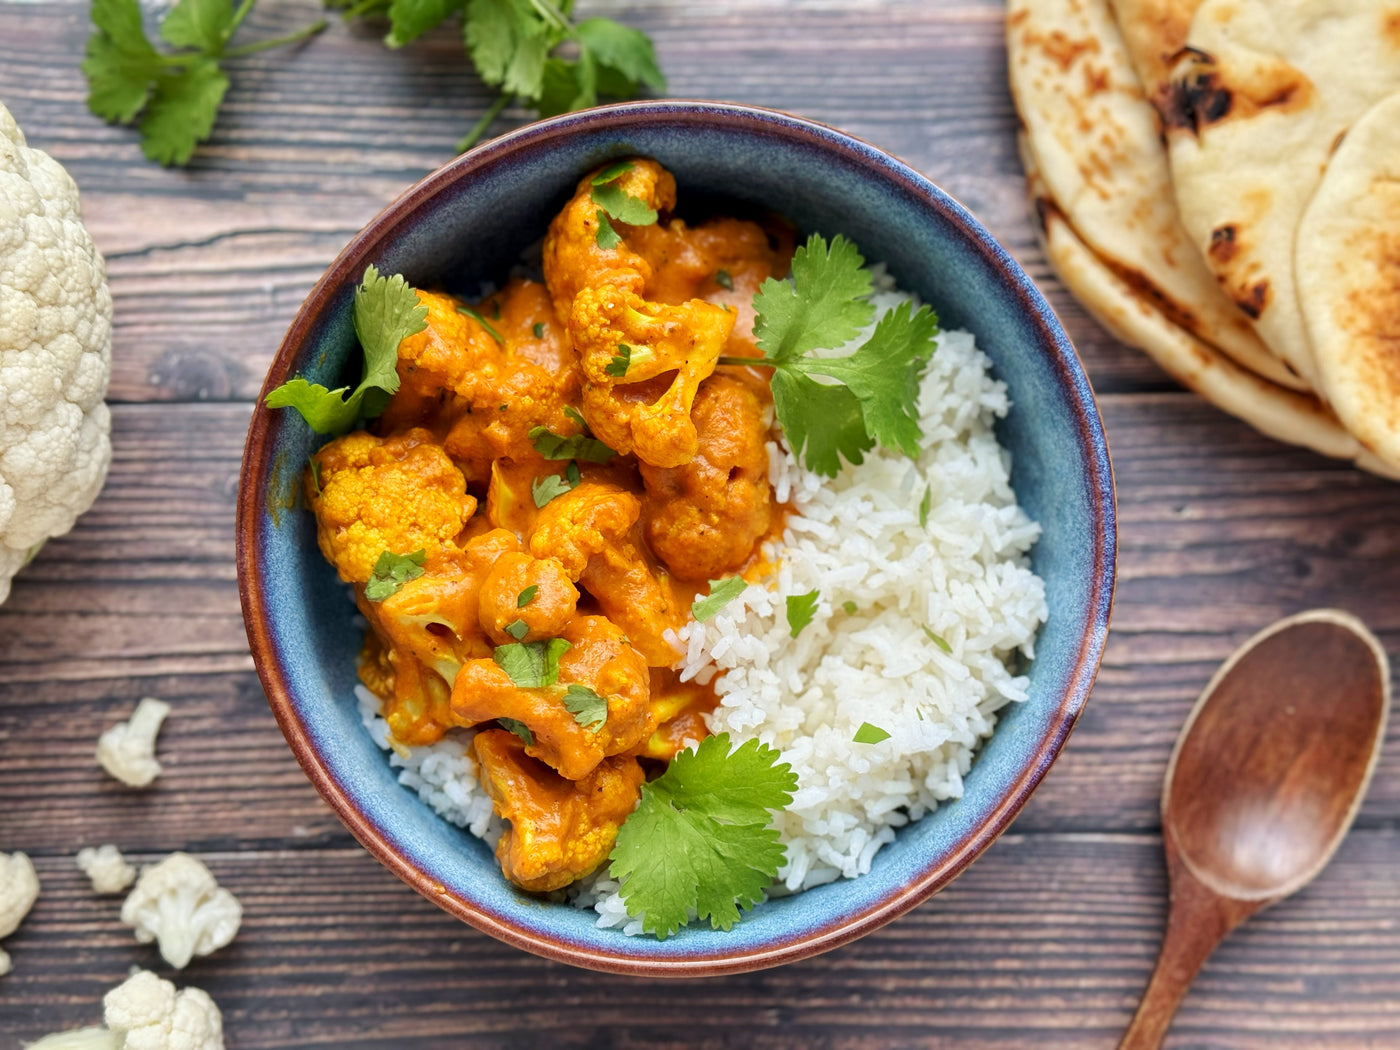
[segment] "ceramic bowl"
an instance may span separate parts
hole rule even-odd
[[[805,232],[844,233],[872,260],[884,261],[900,286],[933,305],[946,328],[969,328],[1008,386],[1014,408],[998,432],[1014,463],[1012,482],[1021,504],[1043,527],[1032,562],[1047,586],[1049,617],[1037,641],[1028,702],[1008,708],[965,779],[965,796],[902,830],[863,877],[764,902],[727,933],[695,925],[664,941],[595,928],[593,911],[543,901],[508,886],[487,846],[434,815],[397,777],[362,726],[353,695],[360,631],[346,590],[317,550],[311,516],[294,505],[298,476],[319,440],[294,412],[255,408],[245,451],[237,528],[239,582],[250,646],[273,712],[309,778],[359,841],[385,865],[439,906],[493,936],[539,955],[597,969],[656,976],[728,973],[775,965],[830,949],[885,924],[949,883],[1005,829],[1049,769],[1084,706],[1101,658],[1110,613],[1115,563],[1114,491],[1105,440],[1091,390],[1073,348],[1044,299],[1016,262],[963,207],[901,161],[838,131],[781,113],[714,103],[659,101],[609,106],[536,123],[482,145],[424,179],[378,215],[342,252],[302,305],[271,366],[263,394],[298,373],[331,386],[357,382],[360,357],[350,319],[352,290],[369,262],[418,284],[474,295],[482,282],[500,281],[527,246],[537,242],[584,172],[614,157],[639,154],[655,158],[675,174],[684,200],[703,193],[779,211]]]

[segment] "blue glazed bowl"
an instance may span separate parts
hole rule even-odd
[[[601,970],[658,976],[728,973],[776,965],[835,947],[890,921],[949,883],[1006,828],[1052,764],[1086,702],[1105,644],[1115,574],[1114,490],[1104,434],[1090,388],[1070,342],[1027,275],[968,212],[909,166],[846,134],[781,113],[714,103],[659,101],[598,108],[533,124],[475,149],[418,183],[369,224],[340,255],[301,307],[271,367],[263,394],[298,373],[332,387],[358,378],[359,352],[351,324],[351,292],[368,263],[422,285],[473,295],[483,281],[499,281],[526,246],[538,241],[584,171],[620,155],[650,155],[673,172],[684,196],[715,195],[775,210],[806,232],[848,235],[871,260],[884,261],[900,286],[934,305],[945,327],[970,329],[1008,387],[1014,407],[998,434],[1013,456],[1012,482],[1021,505],[1044,527],[1032,561],[1046,585],[1050,616],[1038,639],[1028,702],[1008,708],[966,777],[965,796],[906,828],[876,857],[870,874],[761,904],[728,933],[695,926],[664,942],[594,927],[594,913],[535,899],[508,886],[487,846],[437,817],[405,787],[362,726],[353,695],[360,635],[346,591],[317,549],[311,516],[293,505],[298,476],[319,440],[294,413],[255,408],[245,452],[237,529],[240,590],[251,649],[273,711],[305,772],[354,835],[384,864],[438,905],[487,933],[542,956]]]

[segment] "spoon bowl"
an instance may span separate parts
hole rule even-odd
[[[1248,640],[1214,675],[1188,717],[1170,759],[1164,781],[1162,813],[1163,840],[1171,886],[1171,903],[1166,933],[1155,973],[1119,1050],[1148,1050],[1159,1045],[1191,980],[1222,938],[1254,912],[1291,894],[1315,878],[1336,851],[1356,815],[1378,758],[1388,714],[1390,687],[1387,656],[1376,639],[1357,618],[1335,610],[1314,610],[1281,620]]]

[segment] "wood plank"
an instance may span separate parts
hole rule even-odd
[[[419,897],[357,849],[215,854],[205,859],[247,909],[243,929],[231,947],[191,965],[179,980],[209,990],[223,1010],[230,1044],[242,1050],[331,1046],[357,1050],[394,1047],[725,1048],[857,1050],[879,1047],[1111,1047],[1125,1025],[1155,955],[1165,907],[1160,845],[1152,836],[1007,835],[947,891],[883,930],[825,956],[754,975],[664,984],[589,973],[536,959],[474,932]],[[1394,875],[1395,831],[1355,832],[1315,885],[1250,922],[1223,945],[1188,998],[1166,1047],[1370,1049],[1393,1044],[1400,1035],[1400,886]],[[118,898],[95,898],[67,855],[39,861],[43,892],[34,912],[6,946],[15,962],[0,999],[0,1030],[20,1040],[98,1020],[100,996],[135,964],[153,966],[158,958],[118,923]]]
[[[465,65],[457,40],[446,28],[397,54],[386,51],[369,28],[336,25],[301,50],[263,54],[240,61],[214,137],[185,171],[165,171],[142,158],[133,130],[106,126],[86,112],[78,57],[88,30],[83,0],[42,4],[0,4],[0,92],[33,144],[50,151],[67,166],[84,192],[85,216],[108,262],[116,309],[112,400],[241,400],[254,396],[283,332],[316,279],[356,230],[409,184],[452,158],[454,143],[485,109],[490,95]],[[1140,355],[1126,351],[1093,323],[1052,278],[1031,230],[1014,145],[1015,117],[1005,83],[1001,4],[990,2],[843,6],[710,2],[700,4],[619,6],[618,15],[652,33],[676,97],[718,98],[790,110],[848,130],[906,159],[967,204],[1014,253],[1048,292],[1101,390],[1168,389],[1172,382]],[[321,10],[310,0],[257,8],[247,36],[270,36],[309,21]],[[511,112],[498,131],[520,122],[527,114]]]
[[[54,540],[16,582],[12,597],[0,610],[0,796],[10,804],[0,823],[9,848],[49,851],[96,838],[115,822],[143,849],[189,844],[204,849],[265,848],[292,839],[344,844],[344,832],[317,799],[284,746],[252,671],[234,585],[232,531],[239,457],[249,409],[246,405],[118,406],[111,480],[95,507],[69,536]],[[1348,608],[1373,625],[1392,654],[1400,651],[1400,532],[1400,488],[1341,465],[1279,445],[1186,395],[1114,395],[1102,401],[1119,482],[1121,577],[1110,644],[1097,688],[1070,745],[1017,824],[1022,831],[1155,829],[1160,778],[1178,726],[1217,664],[1252,632],[1287,613],[1322,604]],[[136,812],[129,794],[98,772],[91,757],[96,736],[148,692],[179,704],[161,741],[169,772]],[[1394,826],[1400,819],[1400,720],[1396,720],[1361,819],[1366,827]],[[224,821],[230,797],[237,800],[239,820]]]

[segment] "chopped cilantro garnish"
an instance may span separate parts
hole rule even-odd
[[[601,728],[606,722],[608,714],[607,700],[588,687],[577,684],[569,684],[562,702],[573,715],[575,720],[581,727],[595,731]]]
[[[381,277],[376,267],[369,265],[353,296],[352,321],[364,353],[362,380],[347,399],[348,386],[332,390],[297,376],[268,393],[264,403],[271,408],[294,407],[318,434],[339,434],[348,431],[361,415],[368,419],[380,414],[400,384],[396,368],[400,341],[426,328],[427,306],[419,302],[416,291],[399,275]]]
[[[786,598],[786,615],[790,628],[791,637],[796,638],[804,627],[808,625],[814,617],[820,594],[820,590],[814,590],[806,594],[800,595],[791,595]]]
[[[537,322],[532,326],[532,330],[534,338],[539,339],[543,338],[546,326],[544,322]]]
[[[496,720],[501,727],[516,735],[528,746],[533,746],[535,742],[532,730],[524,723],[514,718],[501,717]]]
[[[612,183],[598,185],[595,179],[590,192],[591,201],[596,204],[612,219],[628,225],[639,226],[649,225],[657,221],[659,214],[642,199],[628,194],[619,186]]]
[[[502,335],[490,324],[480,312],[473,308],[465,305],[459,305],[455,307],[457,312],[474,320],[499,344],[504,345],[506,341]],[[495,317],[499,318],[499,306],[496,305]]]
[[[591,179],[591,186],[601,186],[614,181],[634,169],[635,165],[633,161],[623,160],[614,163],[606,167]]]
[[[536,426],[529,431],[528,435],[536,451],[546,459],[554,460],[573,459],[592,463],[605,464],[617,454],[600,441],[584,435],[562,436],[542,426]]]
[[[313,489],[317,497],[322,496],[321,479],[321,467],[319,461],[312,456],[308,456],[308,461],[313,483]]]
[[[724,579],[709,581],[710,590],[708,596],[696,599],[691,606],[692,616],[698,621],[706,621],[716,614],[747,588],[747,584],[742,577],[735,576]]]
[[[562,478],[557,475],[549,475],[533,480],[531,486],[532,498],[537,508],[542,508],[555,498],[573,489],[578,482],[576,465],[571,462],[569,466],[573,468],[572,472],[566,471],[566,477]],[[571,472],[575,476],[571,478],[568,476]]]
[[[572,647],[571,643],[561,637],[529,643],[513,643],[497,647],[493,650],[493,659],[518,688],[542,688],[554,685],[559,677],[559,658]]]
[[[629,344],[619,343],[616,353],[604,370],[607,375],[619,378],[626,376],[630,362],[632,349]]]
[[[931,485],[926,487],[925,492],[920,503],[918,512],[919,522],[921,527],[927,527],[928,519],[931,507],[932,490]]]
[[[423,564],[427,556],[424,549],[402,556],[386,550],[377,558],[370,577],[365,586],[365,597],[372,602],[381,602],[395,594],[408,582],[424,575]]]
[[[858,612],[858,605],[852,600],[843,601],[842,608],[848,615]]]
[[[750,739],[731,751],[728,734],[718,734],[678,754],[659,778],[643,785],[640,804],[622,826],[611,854],[610,876],[622,880],[620,892],[630,916],[641,919],[644,929],[663,939],[687,923],[690,909],[714,928],[728,930],[740,917],[740,909],[748,910],[758,903],[783,862],[785,851],[769,812],[787,807],[797,786],[797,776],[777,751]]]
[[[595,214],[599,226],[595,236],[596,245],[605,250],[615,249],[621,242],[621,238],[612,225],[606,212],[602,209],[598,209]]]
[[[566,417],[575,422],[583,429],[585,433],[591,433],[584,417],[578,409],[571,405],[563,407],[563,411]]]
[[[523,608],[529,604],[535,597],[539,590],[539,586],[531,584],[521,591],[517,597],[517,608]]]
[[[946,640],[931,630],[928,626],[924,625],[922,628],[927,637],[946,653],[952,655],[952,647]]]
[[[529,631],[528,625],[521,619],[516,620],[505,626],[504,631],[512,637],[519,641],[523,639]]]
[[[853,737],[853,742],[864,744],[876,744],[884,740],[889,739],[891,734],[885,730],[868,722],[863,722],[857,730]]]
[[[774,370],[771,382],[775,413],[792,449],[812,471],[834,477],[842,459],[857,465],[875,443],[916,456],[921,436],[917,403],[919,378],[933,350],[937,321],[929,307],[913,310],[907,302],[883,315],[864,344],[847,357],[805,357],[810,350],[839,348],[857,336],[874,318],[871,277],[854,245],[839,234],[829,244],[817,233],[793,255],[791,281],[766,280],[754,299],[756,339],[765,356],[759,360],[721,358],[721,363],[770,365]],[[836,381],[837,386],[815,380],[816,374]]]
[[[721,269],[716,272],[714,279],[716,284],[727,290],[733,290],[733,282],[732,277],[726,269]]]

